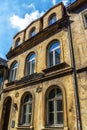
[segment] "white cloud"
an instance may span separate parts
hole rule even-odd
[[[24,4],[21,6],[27,9],[32,8],[34,11],[35,9],[35,5],[32,3],[28,5],[26,4]]]
[[[53,5],[57,4],[56,3],[56,0],[52,0]]]
[[[42,16],[44,14],[43,10],[41,13],[37,10],[33,11],[35,12],[29,13],[31,14],[26,13],[24,18],[22,18],[14,14],[10,19],[10,22],[13,28],[18,28],[16,29],[22,30],[26,27],[33,21]]]
[[[62,2],[63,2],[65,6],[69,4],[69,0],[62,0]]]

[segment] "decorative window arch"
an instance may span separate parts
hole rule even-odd
[[[56,22],[57,18],[56,20],[56,13],[54,13],[50,15],[48,21],[48,25],[51,25]]]
[[[35,61],[36,57],[35,53],[31,53],[27,58],[26,63],[26,75],[30,75],[34,73],[35,73]]]
[[[18,64],[18,62],[16,60],[12,65],[10,69],[10,76],[9,81],[12,82],[10,81],[15,81],[17,72]]]
[[[47,115],[46,113],[47,117],[46,115],[47,119],[47,125],[52,126],[63,126],[64,119],[62,118],[64,118],[63,109],[63,97],[62,92],[60,88],[54,86],[53,88],[52,86],[52,90],[51,88],[47,93],[46,97],[46,101],[47,107],[46,106],[47,110]]]
[[[16,40],[15,47],[16,47],[20,45],[20,37]]]
[[[30,38],[34,36],[36,33],[36,28],[34,27],[32,28],[31,29],[29,35]]]
[[[54,41],[52,41],[48,48],[48,67],[51,67],[60,63],[60,42],[56,40]]]
[[[21,103],[22,101],[21,112],[21,124],[26,125],[31,125],[32,117],[32,101],[33,103],[32,94],[30,92],[26,92],[28,93],[24,94],[23,98],[22,96],[22,100]]]

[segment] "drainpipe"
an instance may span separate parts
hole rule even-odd
[[[76,71],[75,60],[73,46],[72,36],[70,24],[70,18],[68,15],[68,30],[69,42],[70,48],[71,62],[73,71],[74,85],[74,91],[75,101],[76,109],[77,123],[77,128],[78,130],[82,130],[82,124],[81,120],[80,107],[79,97],[78,90],[77,76]]]

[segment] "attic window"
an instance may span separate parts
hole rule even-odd
[[[20,45],[20,39],[19,37],[16,41],[15,46],[16,47]]]
[[[30,31],[30,38],[33,37],[36,33],[36,28],[34,26]]]
[[[49,25],[51,25],[56,22],[56,14],[54,13],[49,17],[48,24]]]

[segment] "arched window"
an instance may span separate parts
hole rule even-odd
[[[51,25],[56,22],[56,14],[54,13],[49,17],[48,24]]]
[[[16,47],[20,45],[20,39],[19,37],[16,41],[15,46]]]
[[[55,42],[52,42],[48,49],[48,67],[51,67],[60,63],[60,43],[57,41],[53,41]]]
[[[56,87],[52,89],[48,92],[47,97],[47,125],[51,125],[55,126],[59,125],[63,125],[63,98],[61,90],[58,88]]]
[[[35,71],[35,59],[36,57],[34,53],[32,54],[27,57],[26,66],[26,75],[30,75],[34,73]]]
[[[17,70],[18,66],[18,62],[16,62],[12,64],[10,71],[10,76],[9,81],[15,81],[16,77]]]
[[[30,31],[30,37],[33,37],[36,33],[36,28],[34,26]]]
[[[30,125],[31,124],[32,112],[32,95],[29,93],[28,93],[25,95],[24,96],[22,100],[22,109],[21,113],[22,111],[21,116],[21,123],[26,125]]]

